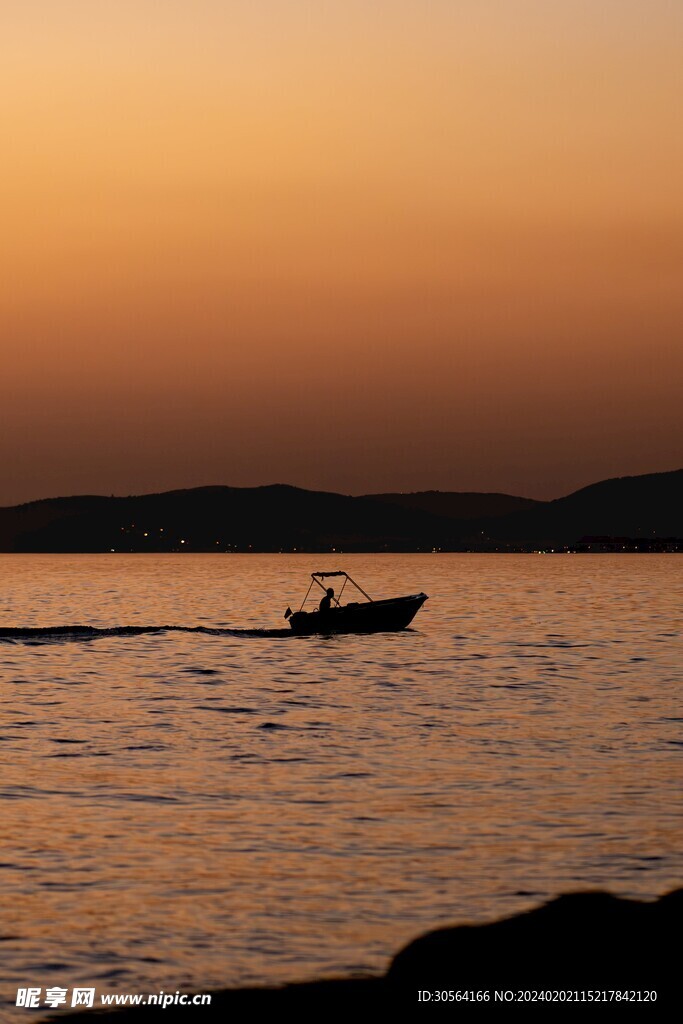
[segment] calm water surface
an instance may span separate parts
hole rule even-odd
[[[0,858],[0,994],[9,1015],[18,985],[96,985],[100,991],[157,991],[311,978],[342,972],[379,972],[403,943],[437,924],[497,918],[563,891],[599,886],[625,896],[653,897],[683,882],[680,787],[682,562],[678,556],[390,555],[316,557],[294,556],[1,556],[0,630],[8,627],[153,625],[283,627],[283,608],[303,597],[310,570],[345,567],[377,598],[424,591],[431,596],[409,632],[361,637],[304,638],[168,632],[87,639],[65,637],[0,639],[0,788],[2,823]]]

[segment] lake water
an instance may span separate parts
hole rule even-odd
[[[424,591],[431,596],[408,633],[308,638],[172,632],[81,638],[65,635],[0,639],[0,789],[2,820],[0,858],[0,995],[9,1016],[18,985],[96,985],[98,990],[143,992],[304,979],[350,972],[381,972],[402,944],[435,925],[498,918],[565,891],[601,887],[623,896],[651,898],[683,883],[681,831],[681,658],[682,562],[676,555],[432,555],[305,556],[295,555],[1,556],[0,632],[8,627],[162,625],[281,628],[286,605],[299,606],[311,570],[345,567],[376,598]]]

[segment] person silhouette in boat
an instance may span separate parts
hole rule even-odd
[[[324,614],[329,613],[332,607],[332,603],[334,599],[334,589],[330,587],[326,589],[326,594],[321,598],[319,605],[319,611]]]

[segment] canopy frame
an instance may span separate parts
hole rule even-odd
[[[302,611],[310,594],[312,588],[315,582],[325,593],[327,589],[320,580],[332,577],[344,576],[344,580],[338,597],[334,596],[335,606],[340,607],[340,600],[347,582],[349,582],[372,604],[373,600],[361,586],[347,573],[342,570],[323,572],[311,572],[311,582],[299,610]]]

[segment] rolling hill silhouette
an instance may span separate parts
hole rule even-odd
[[[432,537],[446,537],[446,524],[419,513],[366,500],[332,493],[308,491],[286,485],[274,485],[255,488],[209,487],[122,498],[89,497],[46,500],[0,511],[0,550],[55,552],[136,551],[266,551],[295,550],[328,551],[334,548],[349,550],[413,550],[429,546]]]
[[[588,486],[567,496],[528,510],[510,515],[501,520],[489,521],[484,528],[490,539],[513,543],[557,546],[575,544],[583,539],[605,537],[650,540],[654,538],[681,538],[683,534],[683,469],[671,472],[612,479]]]
[[[354,497],[281,485],[252,488],[207,487],[130,497],[80,496],[48,499],[0,509],[0,552],[314,551],[534,550],[540,547],[583,547],[599,538],[598,544],[646,549],[668,538],[683,539],[683,469],[671,472],[613,479],[594,484],[553,502],[537,502],[505,495],[438,492]],[[668,542],[668,550],[680,549],[683,544]]]
[[[545,502],[498,493],[460,492],[447,492],[431,490],[420,492],[396,492],[365,495],[369,499],[395,505],[457,520],[471,520],[487,518],[495,518],[546,504]]]

